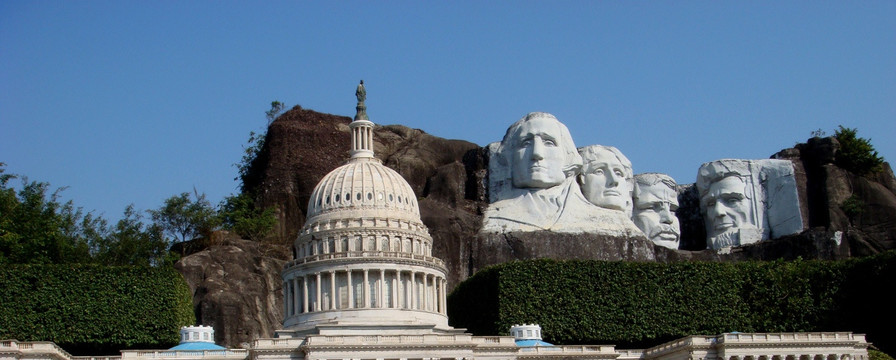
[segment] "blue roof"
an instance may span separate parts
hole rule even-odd
[[[208,342],[188,341],[190,342],[183,342],[176,346],[171,348],[170,350],[224,350],[227,348]]]
[[[544,346],[553,346],[555,345],[539,340],[516,340],[515,342],[517,346],[522,347]]]

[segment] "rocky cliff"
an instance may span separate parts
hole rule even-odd
[[[705,260],[710,261],[734,261],[750,259],[834,259],[872,254],[896,247],[896,178],[887,164],[884,172],[867,177],[858,176],[833,165],[839,146],[834,138],[816,138],[777,153],[773,158],[791,160],[794,164],[806,231],[800,234],[721,252],[705,250],[705,237],[693,186],[683,185],[680,194],[683,250],[671,250],[656,246],[644,239],[624,239],[590,234],[580,235],[545,233],[478,234],[488,197],[487,188],[488,153],[486,149],[465,141],[443,139],[399,125],[376,126],[374,135],[376,156],[406,179],[418,196],[422,220],[429,229],[434,241],[433,255],[446,261],[451,287],[486,266],[516,259],[540,258],[657,261]],[[282,293],[279,276],[283,263],[290,258],[289,246],[304,222],[308,199],[313,188],[321,178],[348,158],[350,118],[315,112],[297,106],[281,116],[269,126],[264,148],[250,170],[246,185],[261,205],[277,207],[280,221],[277,231],[282,243],[275,246],[278,250],[235,239],[186,257],[178,265],[194,290],[198,321],[216,327],[220,345],[237,346],[255,336],[271,336],[273,329],[278,328],[282,311]]]

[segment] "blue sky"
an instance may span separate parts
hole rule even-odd
[[[807,139],[816,128],[832,134],[839,124],[858,129],[889,162],[896,154],[896,1],[557,1],[357,1],[30,1],[0,0],[0,161],[7,164],[6,171],[67,188],[62,195],[86,209],[116,220],[130,202],[142,210],[158,207],[169,196],[195,188],[216,202],[237,189],[235,166],[250,131],[262,130],[271,100],[334,114],[353,115],[357,81],[364,78],[368,93],[368,115],[378,124],[403,124],[440,137],[462,139],[483,145],[500,139],[509,125],[531,111],[550,111],[569,127],[578,146],[600,144],[616,146],[632,160],[636,172],[664,172],[682,183],[691,183],[701,163],[723,158],[763,158]]]

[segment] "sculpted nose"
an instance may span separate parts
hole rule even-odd
[[[619,178],[613,171],[609,171],[609,176],[607,177],[608,185],[608,186],[612,187],[617,186],[619,182]]]
[[[671,217],[675,216],[670,210],[668,207],[664,207],[660,214],[660,219],[661,223],[667,224],[671,225],[673,222],[673,218]]]
[[[536,141],[533,143],[532,150],[532,159],[536,160],[540,160],[544,159],[544,154],[543,156],[544,148],[543,144],[541,144],[541,141]]]
[[[723,211],[722,205],[718,202],[715,204],[714,204],[712,208],[717,217],[725,217],[727,212]]]
[[[721,210],[721,203],[720,205],[718,201],[713,204],[708,206],[707,210],[707,214],[712,218],[719,217],[723,217],[725,216],[725,212]]]

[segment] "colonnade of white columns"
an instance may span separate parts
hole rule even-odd
[[[332,237],[322,238],[316,238],[298,246],[297,251],[297,259],[315,255],[353,251],[367,251],[400,252],[409,253],[419,255],[431,256],[431,246],[429,242],[419,238],[391,236],[379,236],[355,234],[343,235],[340,238]]]
[[[290,278],[283,282],[284,298],[284,312],[287,317],[310,312],[334,310],[384,308],[420,310],[447,314],[446,308],[447,280],[443,277],[433,274],[419,271],[375,269],[324,271]]]
[[[351,146],[353,151],[373,151],[373,130],[371,126],[358,126],[352,128],[352,142]]]
[[[736,355],[722,356],[721,360],[866,360],[861,356],[855,358],[850,354],[799,354],[795,355]]]

